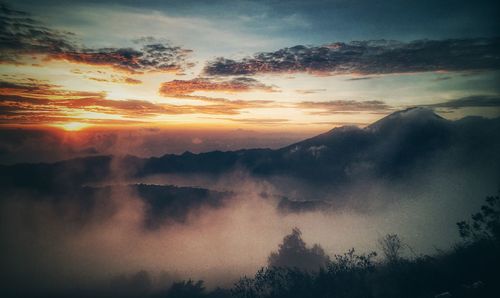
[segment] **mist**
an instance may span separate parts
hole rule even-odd
[[[465,168],[456,167],[450,170],[450,164],[445,160],[423,169],[415,169],[410,179],[395,183],[385,183],[380,179],[367,179],[336,196],[327,193],[315,199],[333,203],[326,208],[289,211],[278,207],[286,188],[293,202],[301,202],[298,194],[307,192],[294,182],[284,187],[282,179],[278,185],[255,178],[244,172],[236,172],[216,179],[202,176],[189,180],[179,176],[157,176],[133,182],[142,182],[207,187],[232,193],[215,206],[200,205],[190,208],[183,221],[166,218],[154,230],[146,226],[148,206],[131,185],[130,179],[119,180],[120,174],[113,174],[111,193],[96,194],[90,207],[74,201],[44,197],[24,191],[11,193],[1,201],[2,275],[6,287],[37,291],[105,287],[121,276],[132,277],[143,271],[147,272],[150,290],[166,288],[175,280],[194,279],[204,280],[210,288],[218,286],[231,286],[239,277],[253,274],[261,267],[266,265],[269,254],[276,250],[283,237],[296,227],[302,230],[304,240],[309,244],[319,243],[328,255],[340,254],[353,247],[362,252],[378,251],[377,240],[389,233],[399,234],[408,248],[404,253],[409,257],[434,253],[439,249],[448,249],[459,240],[455,224],[480,205],[484,197],[497,191],[498,175],[487,171],[484,165],[473,164]]]

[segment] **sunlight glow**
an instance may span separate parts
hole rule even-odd
[[[66,131],[78,131],[91,126],[90,124],[81,122],[69,122],[65,123],[51,125],[60,128],[61,128]]]

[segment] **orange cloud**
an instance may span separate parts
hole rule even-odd
[[[276,92],[275,87],[266,85],[252,78],[240,77],[231,80],[221,81],[213,80],[205,78],[198,78],[191,80],[175,80],[163,83],[159,91],[164,96],[172,96],[177,97],[191,94],[198,91],[213,92],[220,92],[233,93],[254,91],[255,90],[267,92]]]
[[[29,80],[25,82],[14,82],[0,81],[0,124],[45,124],[53,122],[70,121],[81,118],[76,115],[90,112],[94,113],[118,116],[117,120],[134,122],[141,121],[148,122],[153,116],[164,115],[197,114],[220,115],[239,115],[241,109],[256,107],[270,103],[270,101],[246,101],[240,100],[232,101],[220,98],[206,98],[212,103],[204,105],[179,105],[156,103],[145,100],[112,100],[107,98],[105,92],[86,92],[66,90],[60,90],[58,85],[53,85],[34,80]],[[107,118],[95,121],[107,122]],[[95,120],[86,120],[87,122]]]
[[[142,81],[131,77],[125,76],[120,75],[100,70],[89,70],[83,71],[79,69],[72,69],[71,71],[73,74],[80,75],[84,78],[90,80],[99,82],[114,83],[134,85],[142,84]]]
[[[258,90],[268,92],[278,92],[273,86],[269,86],[251,78],[240,77],[231,80],[221,81],[212,80],[205,78],[198,78],[191,80],[175,80],[163,83],[160,88],[159,93],[164,96],[169,97],[173,97],[201,101],[212,104],[205,107],[224,108],[235,111],[252,108],[264,108],[275,107],[273,100],[231,100],[224,98],[195,95],[191,94],[198,91],[215,92],[224,92],[228,93],[247,92],[254,90]]]
[[[15,96],[37,99],[75,99],[85,97],[102,96],[105,94],[101,92],[73,91],[61,90],[60,86],[33,79],[28,79],[19,82],[13,81],[0,81],[0,95],[12,97]]]

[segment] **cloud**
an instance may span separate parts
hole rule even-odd
[[[269,92],[276,92],[275,88],[264,84],[252,78],[244,77],[240,77],[229,80],[223,81],[218,81],[205,78],[197,78],[190,80],[173,80],[162,84],[159,93],[165,96],[180,96],[190,94],[198,91],[213,92],[220,92],[233,93],[254,91],[255,90]]]
[[[353,77],[355,78],[350,78],[345,81],[354,81],[369,80],[373,78],[371,77]]]
[[[21,11],[13,10],[2,4],[0,6],[0,14],[1,18],[0,25],[0,38],[2,41],[0,44],[0,61],[4,63],[19,63],[18,59],[20,55],[24,54],[28,55],[33,54],[47,54],[51,53],[69,51],[74,48],[71,33],[51,29],[44,26],[36,20],[32,19],[30,15]]]
[[[4,5],[0,5],[0,20],[0,63],[8,63],[21,64],[23,56],[36,55],[44,55],[46,59],[64,60],[69,62],[100,66],[108,66],[120,70],[132,73],[138,73],[150,71],[175,72],[180,72],[184,69],[193,66],[185,60],[191,51],[187,49],[165,43],[160,43],[153,40],[146,40],[153,43],[144,44],[139,48],[117,48],[113,47],[103,48],[89,48],[79,45],[75,40],[74,33],[56,30],[47,27],[27,13],[11,9]]]
[[[303,94],[313,94],[326,91],[328,89],[298,89],[294,91],[298,92],[296,93]]]
[[[142,84],[142,81],[131,77],[112,73],[108,73],[104,71],[100,70],[91,70],[71,69],[71,73],[79,75],[86,79],[99,82],[114,83],[134,85]]]
[[[451,100],[445,102],[429,105],[429,107],[445,108],[454,109],[464,108],[471,107],[500,107],[500,96],[496,95],[474,95]]]
[[[77,49],[73,51],[67,51],[59,53],[50,53],[48,57],[51,59],[64,60],[75,63],[80,63],[99,66],[110,66],[116,69],[122,70],[133,73],[148,71],[181,72],[186,67],[192,66],[192,64],[185,64],[185,60],[187,56],[191,51],[175,46],[171,46],[163,44],[151,44],[143,46],[140,50],[130,48],[111,48],[89,49]]]
[[[119,119],[91,119],[85,118],[86,122],[106,123],[127,122],[131,123],[144,121],[147,119],[137,120],[137,118],[145,118],[165,114],[172,115],[191,114],[237,115],[241,109],[261,106],[269,104],[269,101],[245,101],[239,100],[231,101],[226,99],[206,98],[212,103],[204,105],[177,105],[162,103],[155,103],[145,100],[126,99],[122,100],[109,100],[105,92],[95,92],[64,90],[58,86],[35,80],[25,80],[16,82],[0,81],[0,123],[7,124],[47,124],[81,118],[74,114],[79,114],[91,112],[116,116]]]
[[[342,126],[364,126],[370,124],[366,122],[354,122],[336,121],[317,121],[319,122],[315,122],[312,124],[326,125],[335,126],[333,127]]]
[[[222,81],[205,78],[198,78],[191,80],[175,80],[163,83],[158,91],[162,96],[179,98],[207,102],[212,104],[211,106],[221,105],[234,110],[253,108],[265,108],[273,107],[274,100],[231,100],[224,98],[195,95],[192,94],[199,91],[212,92],[223,92],[230,93],[247,92],[257,90],[267,92],[277,92],[275,88],[264,84],[252,78],[240,77],[229,80]]]
[[[326,115],[350,112],[358,112],[362,111],[364,112],[381,113],[379,112],[388,113],[393,108],[385,103],[385,102],[377,100],[364,101],[348,100],[334,100],[332,101],[319,102],[317,101],[304,101],[296,104],[297,108],[312,110],[317,110],[309,113],[319,115]]]
[[[225,120],[247,124],[251,124],[270,125],[281,125],[290,121],[289,119],[279,118],[219,118],[217,119]]]
[[[61,90],[59,85],[50,84],[44,81],[29,78],[24,80],[10,81],[0,81],[0,94],[4,100],[7,98],[17,98],[26,101],[30,98],[33,100],[38,99],[74,99],[86,97],[100,97],[105,94],[102,92],[75,91]]]
[[[417,40],[409,42],[390,41],[384,40],[354,41],[347,43],[339,42],[322,46],[308,46],[300,45],[271,52],[258,53],[253,56],[238,60],[234,60],[221,57],[209,62],[205,67],[204,72],[208,75],[253,75],[263,73],[285,73],[304,72],[325,75],[357,74],[364,75],[438,71],[493,70],[500,69],[500,38],[471,38],[467,39]]]
[[[143,81],[128,77],[113,77],[109,79],[105,78],[95,77],[90,77],[87,79],[94,81],[100,82],[117,83],[127,84],[131,85],[135,85],[142,84],[142,82]]]

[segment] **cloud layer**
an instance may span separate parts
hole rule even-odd
[[[417,40],[410,42],[405,42],[382,40],[355,41],[348,43],[338,42],[322,46],[310,46],[300,45],[271,52],[264,52],[239,60],[234,60],[221,57],[209,62],[205,68],[205,73],[209,75],[252,75],[266,73],[304,72],[329,75],[346,74],[360,74],[364,75],[440,71],[489,70],[500,69],[500,38],[473,38],[471,39]]]
[[[105,92],[95,92],[64,90],[58,86],[35,80],[25,80],[20,82],[8,81],[0,81],[0,123],[9,124],[49,124],[53,122],[67,121],[78,118],[78,114],[91,112],[114,116],[114,120],[105,118],[100,120],[85,119],[86,122],[103,122],[108,123],[145,121],[149,118],[160,115],[200,114],[223,115],[234,115],[239,114],[241,109],[260,106],[269,104],[269,101],[248,101],[238,100],[232,101],[221,98],[194,97],[197,99],[211,102],[204,105],[178,105],[163,103],[155,103],[150,101],[133,99],[115,100],[108,99]]]

